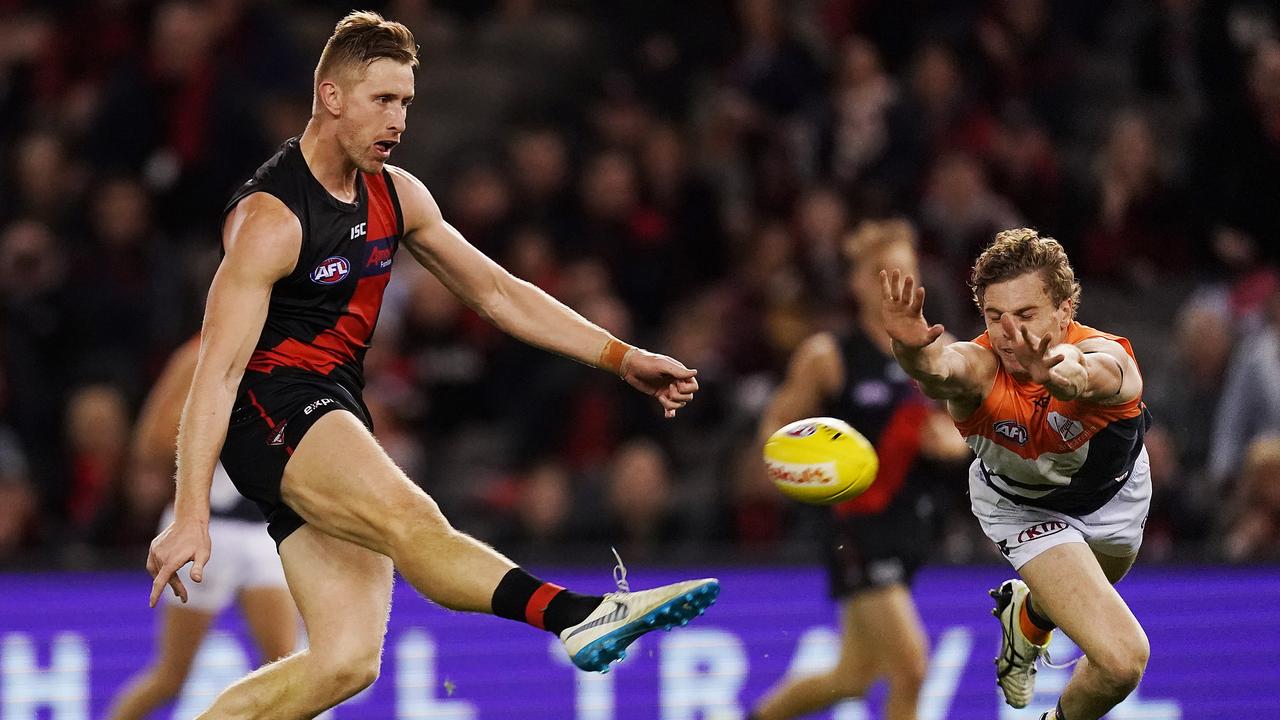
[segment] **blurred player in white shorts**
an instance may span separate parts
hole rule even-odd
[[[209,530],[213,549],[203,583],[191,583],[185,567],[180,573],[189,590],[186,605],[174,598],[166,602],[151,664],[132,679],[115,699],[107,718],[114,720],[142,718],[177,695],[186,680],[193,658],[214,619],[237,600],[265,662],[292,653],[297,641],[297,612],[286,586],[282,566],[259,510],[238,493],[220,463],[213,476]],[[152,390],[139,417],[134,444],[135,471],[147,468],[172,476],[178,421],[193,374],[198,352],[198,339],[193,339],[176,351]],[[166,511],[159,527],[166,527],[173,519],[172,504]]]
[[[1085,653],[1054,708],[1041,715],[1041,720],[1097,720],[1137,688],[1151,652],[1145,632],[1114,587],[1136,560],[1151,495],[1149,466],[1143,440],[1152,420],[1142,400],[1143,382],[1130,341],[1075,322],[1081,291],[1062,245],[1028,227],[1002,231],[976,260],[969,285],[988,329],[972,342],[942,342],[943,326],[928,324],[923,315],[924,289],[896,270],[882,274],[882,308],[897,360],[928,396],[945,401],[956,427],[976,456],[970,472],[971,507],[986,533],[1021,575],[992,591],[1002,635],[996,664],[997,681],[1008,704],[1019,709],[1033,702],[1037,661],[1046,654],[1051,632],[1059,626]]]

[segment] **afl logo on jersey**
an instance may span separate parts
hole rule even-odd
[[[1024,445],[1028,439],[1028,431],[1024,426],[1014,421],[1006,420],[994,424],[994,431],[998,434],[1007,438],[1015,442],[1019,445]]]
[[[350,273],[350,263],[344,258],[340,256],[332,256],[327,258],[314,268],[310,275],[311,280],[317,284],[330,285],[343,281]]]

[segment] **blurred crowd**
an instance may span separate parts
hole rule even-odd
[[[708,556],[763,560],[809,557],[821,513],[787,502],[756,473],[755,421],[791,350],[810,333],[849,322],[841,243],[862,218],[905,215],[921,229],[930,317],[962,338],[982,331],[963,283],[975,253],[1001,228],[1030,225],[1064,242],[1085,285],[1080,319],[1134,339],[1156,425],[1148,439],[1156,490],[1144,551],[1149,559],[1280,559],[1280,1],[1257,0],[707,0],[487,0],[396,0],[366,4],[410,26],[422,48],[416,101],[394,160],[427,182],[450,220],[475,246],[617,335],[698,367],[702,391],[674,423],[615,378],[523,346],[490,328],[406,257],[399,261],[368,362],[367,396],[381,442],[459,526],[530,562],[573,558],[573,548],[613,544],[636,561]],[[219,256],[218,216],[227,197],[284,139],[300,133],[309,114],[313,61],[346,4],[276,0],[0,0],[0,561],[19,564],[36,556],[81,565],[146,544],[172,491],[170,479],[133,470],[130,428],[141,400],[169,352],[198,330],[204,292]],[[963,562],[993,556],[967,512],[960,474],[939,558]]]

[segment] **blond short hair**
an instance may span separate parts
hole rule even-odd
[[[842,247],[843,254],[847,262],[855,266],[861,261],[889,246],[900,243],[906,244],[914,250],[918,244],[917,232],[909,220],[899,218],[865,220],[858,224],[847,236]]]
[[[367,67],[376,60],[386,58],[416,68],[418,64],[418,47],[410,30],[401,23],[387,20],[378,13],[370,11],[353,11],[340,20],[325,45],[315,71],[314,85],[317,91],[322,80],[338,75],[344,81],[352,79],[359,80]]]
[[[994,242],[981,253],[974,265],[969,283],[974,300],[980,311],[984,309],[985,290],[991,285],[1011,280],[1031,272],[1038,273],[1044,282],[1048,294],[1055,306],[1070,299],[1073,318],[1081,300],[1081,289],[1062,245],[1052,237],[1041,236],[1037,230],[1030,228],[1016,228],[997,233]]]

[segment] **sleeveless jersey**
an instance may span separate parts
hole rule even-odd
[[[911,476],[919,470],[920,430],[929,413],[929,401],[915,386],[893,357],[885,355],[860,329],[838,338],[845,378],[844,384],[839,393],[828,400],[825,410],[830,416],[842,419],[866,436],[876,448],[880,463],[876,480],[862,495],[834,506],[836,514],[842,516],[883,512],[911,480]]]
[[[264,328],[246,369],[246,375],[301,372],[328,377],[358,396],[363,387],[363,357],[370,344],[403,229],[403,216],[389,171],[378,174],[357,173],[355,203],[345,203],[333,197],[312,174],[301,152],[298,138],[290,139],[233,195],[223,212],[223,222],[237,203],[253,193],[264,192],[276,197],[299,219],[303,238],[295,269],[274,284]]]
[[[1019,382],[999,364],[992,389],[972,415],[955,424],[977,456],[984,481],[997,493],[1015,502],[1075,516],[1090,514],[1105,505],[1122,488],[1143,448],[1143,440],[1152,418],[1139,397],[1117,406],[1054,399],[1043,386]],[[1098,336],[1118,342],[1136,362],[1129,340],[1072,322],[1065,341],[1072,344]],[[991,350],[992,346],[986,332],[973,341]]]

